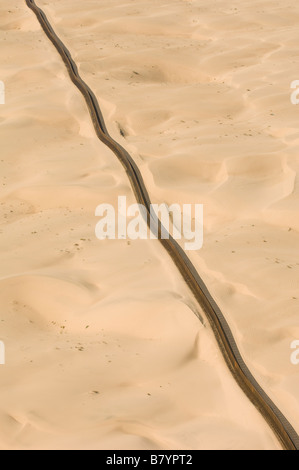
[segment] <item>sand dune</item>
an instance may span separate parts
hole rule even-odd
[[[2,147],[0,211],[2,215],[1,240],[1,337],[7,348],[7,364],[1,368],[0,445],[2,449],[62,448],[177,449],[278,449],[278,443],[265,422],[239,389],[227,369],[211,331],[180,276],[157,241],[96,241],[94,210],[102,202],[115,204],[120,194],[135,202],[127,177],[113,154],[97,140],[83,99],[71,83],[57,53],[42,32],[32,12],[22,3],[13,0],[1,6],[1,78],[6,84],[6,105],[1,107],[0,135]],[[283,2],[271,2],[271,14],[258,2],[244,2],[236,9],[222,0],[208,6],[202,1],[105,2],[69,0],[39,1],[76,60],[83,76],[98,95],[110,132],[131,152],[140,167],[154,202],[205,203],[205,242],[203,250],[191,256],[227,316],[244,356],[259,380],[298,429],[298,372],[290,363],[290,342],[299,335],[296,319],[298,267],[294,255],[298,249],[297,204],[296,108],[289,105],[289,83],[296,78],[296,11],[282,13]]]

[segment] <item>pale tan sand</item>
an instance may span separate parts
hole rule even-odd
[[[66,74],[66,69],[25,4],[13,0],[0,6],[2,47],[0,51],[2,81],[6,81],[6,105],[1,107],[1,241],[1,339],[5,341],[7,361],[0,369],[0,445],[2,449],[31,448],[262,449],[280,448],[271,431],[231,378],[208,326],[204,327],[195,317],[197,307],[179,275],[158,242],[96,241],[94,209],[100,202],[115,203],[119,193],[134,201],[127,178],[113,154],[96,139],[85,105]],[[143,172],[154,201],[206,203],[206,237],[204,250],[193,257],[228,317],[246,357],[281,407],[296,421],[296,368],[289,366],[289,344],[297,333],[295,321],[296,302],[287,300],[296,292],[295,269],[287,268],[298,245],[294,216],[296,205],[294,192],[288,213],[282,210],[297,168],[289,163],[295,142],[287,143],[295,129],[282,140],[279,119],[271,137],[261,133],[260,140],[242,136],[256,110],[233,80],[245,80],[233,64],[243,58],[218,57],[225,48],[224,39],[231,43],[234,34],[252,37],[246,64],[260,62],[250,48],[258,47],[255,14],[243,23],[233,14],[224,23],[216,7],[200,9],[202,2],[134,2],[120,6],[120,2],[62,1],[39,1],[72,51],[85,77],[100,99],[109,127],[120,142],[118,122],[129,136],[123,142],[134,155]],[[229,113],[241,124],[228,120],[226,146],[218,135],[218,118]],[[260,106],[261,122],[266,104],[261,88],[253,106]],[[278,84],[269,101],[284,106]],[[262,164],[249,158],[255,148],[262,148]],[[285,129],[291,126],[286,120],[292,112],[294,129],[296,113],[286,105]],[[238,146],[232,138],[230,123],[240,135]],[[291,35],[294,15],[287,16]],[[272,36],[275,16],[267,28]],[[262,191],[252,199],[253,186]],[[288,289],[278,293],[278,283]],[[249,147],[247,159],[243,154],[245,145]],[[241,200],[247,195],[246,210]],[[267,55],[272,47],[264,43]],[[251,74],[258,83],[260,74]],[[274,254],[281,264],[274,265]],[[256,119],[251,128],[260,126]],[[240,157],[248,162],[240,165]]]
[[[118,129],[119,123],[127,135],[123,143],[131,152],[140,166],[153,201],[205,203],[205,238],[204,249],[192,257],[230,322],[243,353],[256,376],[299,430],[298,369],[290,363],[290,343],[299,337],[298,320],[298,264],[295,256],[299,249],[297,176],[298,172],[298,108],[290,104],[290,83],[298,77],[297,29],[299,8],[296,2],[246,2],[236,6],[223,0],[210,4],[201,0],[168,2],[159,0],[149,2],[85,2],[82,14],[78,18],[77,11],[83,8],[79,1],[72,2],[73,8],[71,13],[68,1],[41,2],[80,65],[80,71],[100,97],[111,132],[120,140]]]

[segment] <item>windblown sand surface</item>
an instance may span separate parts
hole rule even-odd
[[[208,324],[168,256],[156,241],[97,241],[94,235],[96,206],[102,202],[116,204],[118,195],[126,195],[132,204],[135,200],[126,176],[115,155],[96,139],[84,101],[69,79],[62,62],[24,2],[4,0],[1,5],[1,79],[6,83],[6,105],[1,107],[0,133],[1,143],[1,292],[0,337],[6,344],[6,365],[0,367],[0,448],[5,449],[75,448],[164,449],[280,449],[272,432],[235,383],[227,369]],[[298,209],[297,172],[298,108],[290,104],[290,84],[298,75],[297,31],[299,8],[294,2],[244,2],[236,7],[223,0],[210,3],[202,1],[121,1],[37,0],[78,63],[80,71],[99,99],[108,127],[115,138],[131,152],[140,168],[154,202],[205,203],[205,248],[190,255],[229,321],[244,356],[255,376],[299,431],[298,369],[290,363],[290,343],[299,337],[298,319]]]

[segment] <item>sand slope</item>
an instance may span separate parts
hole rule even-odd
[[[296,258],[299,246],[298,227],[298,108],[290,103],[290,83],[298,78],[297,28],[299,9],[295,2],[243,2],[237,6],[221,0],[209,5],[202,0],[169,2],[160,0],[152,1],[149,14],[148,2],[86,2],[81,18],[77,17],[78,0],[72,13],[68,8],[69,2],[65,1],[41,2],[75,56],[82,74],[103,101],[111,131],[119,140],[119,126],[125,134],[123,142],[134,156],[141,169],[153,200],[168,203],[205,203],[205,241],[203,250],[191,256],[226,315],[247,361],[254,373],[278,405],[299,430],[298,371],[290,362],[290,343],[299,337],[297,316],[298,306],[298,264]]]
[[[1,107],[0,135],[2,144],[0,209],[2,214],[1,241],[1,337],[7,348],[7,364],[0,367],[0,445],[2,449],[84,448],[209,449],[274,449],[280,447],[264,421],[240,391],[227,370],[209,327],[193,314],[201,315],[192,297],[158,242],[97,241],[94,234],[96,206],[102,202],[115,204],[120,193],[135,202],[125,174],[113,154],[96,139],[83,100],[68,79],[65,68],[25,4],[13,0],[1,6],[1,78],[6,84],[6,105]],[[248,27],[248,37],[238,43],[240,55],[247,50],[247,67],[258,62],[250,38],[258,26],[254,15],[243,23],[227,10],[228,21],[223,23],[223,2],[217,2],[214,10],[202,6],[202,2],[151,2],[152,14],[148,15],[148,2],[85,2],[87,12],[82,13],[82,1],[59,0],[50,3],[40,1],[80,64],[80,69],[98,95],[111,131],[133,154],[142,170],[154,201],[206,203],[206,248],[193,256],[229,318],[247,358],[286,413],[292,407],[296,425],[296,370],[288,364],[289,343],[296,334],[294,289],[295,263],[289,268],[298,239],[295,224],[296,193],[292,191],[297,168],[290,133],[282,137],[280,125],[255,139],[243,135],[250,119],[260,117],[251,128],[260,128],[266,106],[262,88],[252,103],[242,90],[242,69],[231,64],[246,59],[226,56],[224,42]],[[272,36],[276,16],[264,26],[269,31],[269,40],[258,49],[266,60],[277,46]],[[292,43],[293,14],[285,18]],[[126,139],[120,137],[119,126],[125,131]],[[258,192],[255,198],[250,196],[255,185]],[[279,293],[276,284],[288,287]],[[282,211],[289,198],[289,212]],[[235,132],[240,140],[236,148]]]

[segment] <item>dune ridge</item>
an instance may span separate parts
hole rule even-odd
[[[260,382],[298,428],[298,406],[294,406],[297,400],[298,373],[290,361],[290,344],[298,332],[296,317],[298,268],[293,255],[298,248],[297,206],[297,107],[290,104],[290,84],[297,75],[296,24],[299,12],[294,2],[271,2],[266,5],[247,1],[234,8],[221,0],[210,6],[199,0],[191,2],[156,1],[153,5],[153,15],[148,15],[146,2],[133,2],[118,9],[118,2],[103,3],[101,7],[90,0],[87,15],[78,26],[69,10],[67,1],[41,5],[55,24],[57,31],[74,55],[82,75],[99,96],[110,132],[126,146],[140,167],[153,202],[205,203],[205,247],[191,259],[203,276],[217,301],[226,312],[234,333],[241,341],[241,351]],[[184,73],[191,79],[188,83],[173,79],[166,82],[164,77],[172,71],[173,55],[178,63],[187,59],[189,66],[178,68],[178,76]],[[195,176],[186,170],[185,159],[194,161],[204,169],[203,176]],[[226,286],[240,281],[255,294],[249,298],[237,289],[230,290]],[[155,36],[147,34],[143,24],[146,15],[155,20]],[[86,19],[99,16],[99,29],[89,29]],[[220,172],[207,172],[207,165],[216,162]],[[180,32],[175,32],[178,14],[183,18]],[[214,276],[215,271],[222,274],[223,284]],[[161,56],[163,60],[163,73],[158,79],[157,70],[161,70]],[[288,335],[283,333],[285,321],[289,324]],[[77,25],[76,38],[71,33],[71,28]],[[161,9],[170,9],[166,19]],[[125,137],[120,136],[119,127],[125,131]],[[269,340],[268,330],[275,332]],[[272,376],[281,378],[273,383]],[[148,79],[152,67],[152,82]],[[141,58],[146,57],[145,67]]]
[[[16,47],[5,49],[18,54],[14,62],[27,69],[26,56],[31,68],[34,59],[41,69],[46,65],[39,60],[47,50],[48,66],[51,58],[52,78],[27,75],[26,81],[12,82],[9,93],[9,109],[4,107],[0,129],[4,155],[2,183],[4,190],[0,206],[9,222],[2,231],[2,268],[1,281],[3,285],[1,333],[7,344],[9,367],[2,369],[1,410],[1,448],[183,448],[278,448],[278,444],[263,421],[243,396],[228,375],[208,327],[199,323],[193,315],[189,294],[157,245],[134,244],[105,242],[101,245],[93,239],[94,209],[101,200],[114,203],[120,191],[134,201],[121,168],[106,149],[95,142],[90,127],[81,127],[88,119],[87,113],[78,95],[70,87],[62,66],[23,6],[13,0],[10,4],[11,13],[1,6],[7,28],[1,31],[4,39],[12,41]],[[3,64],[12,62],[11,56],[6,57],[3,52]],[[9,65],[4,78],[9,82],[11,70]],[[111,118],[117,106],[112,103],[109,111]],[[290,317],[289,331],[295,331]],[[19,61],[20,44],[23,52]],[[224,300],[232,301],[229,294]],[[110,99],[106,96],[106,108]]]

